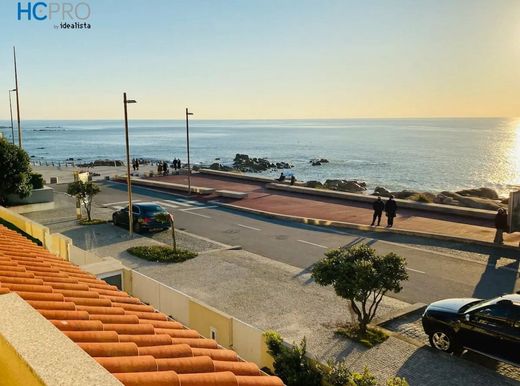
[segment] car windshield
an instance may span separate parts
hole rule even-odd
[[[459,311],[460,312],[471,312],[479,308],[480,308],[495,304],[500,298],[499,296],[499,298],[495,298],[488,300],[483,300],[470,303],[462,307]]]

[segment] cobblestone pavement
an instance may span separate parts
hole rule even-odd
[[[383,325],[383,327],[412,339],[424,345],[429,346],[428,336],[424,332],[421,323],[421,318],[422,310],[394,320]],[[518,381],[520,381],[520,367],[518,367],[494,360],[474,352],[466,351],[462,356],[463,359],[483,366],[498,373]],[[442,355],[449,356],[448,354],[444,354]]]

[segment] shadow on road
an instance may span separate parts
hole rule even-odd
[[[503,295],[501,294],[511,293],[515,291],[516,282],[518,277],[519,260],[517,259],[506,265],[502,266],[496,266],[503,255],[499,252],[492,252],[489,256],[485,270],[475,288],[473,296],[477,298],[488,298]]]

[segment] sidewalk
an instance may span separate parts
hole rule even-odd
[[[302,222],[322,225],[354,228],[362,230],[388,231],[412,235],[467,242],[490,243],[494,240],[495,230],[493,221],[439,213],[433,213],[411,209],[400,209],[394,222],[394,227],[390,229],[385,228],[386,220],[383,214],[381,227],[370,227],[373,212],[369,203],[360,202],[272,190],[265,188],[262,182],[244,181],[222,177],[194,174],[191,178],[192,185],[196,186],[244,192],[248,192],[248,198],[237,200],[213,196],[205,196],[203,200],[211,200],[238,209],[280,218],[286,218]],[[153,177],[154,180],[182,184],[188,184],[187,176],[183,175],[161,177]],[[504,235],[505,245],[509,247],[518,247],[520,240],[520,233]]]

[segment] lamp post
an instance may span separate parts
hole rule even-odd
[[[193,115],[193,113],[189,112],[188,108],[186,108],[186,131],[187,147],[187,151],[188,171],[188,195],[191,195],[191,172],[190,157],[189,136],[189,121],[188,117],[189,115]]]
[[[133,222],[132,199],[130,168],[129,139],[128,128],[127,104],[132,103],[136,103],[136,100],[127,100],[126,91],[123,94],[124,111],[125,129],[126,151],[127,176],[128,201],[129,225],[129,233],[131,238],[133,234]]]
[[[11,92],[16,91],[16,89],[10,89],[9,92],[9,99],[10,111],[11,127],[12,137],[12,141],[13,145],[15,143],[14,136],[14,131],[13,118],[12,107],[11,96]]]
[[[19,88],[18,83],[17,72],[16,53],[14,45],[13,47],[14,66],[15,76],[15,85],[16,97],[17,117],[18,137],[19,147],[22,148],[22,136],[20,122],[20,116],[19,95]]]

